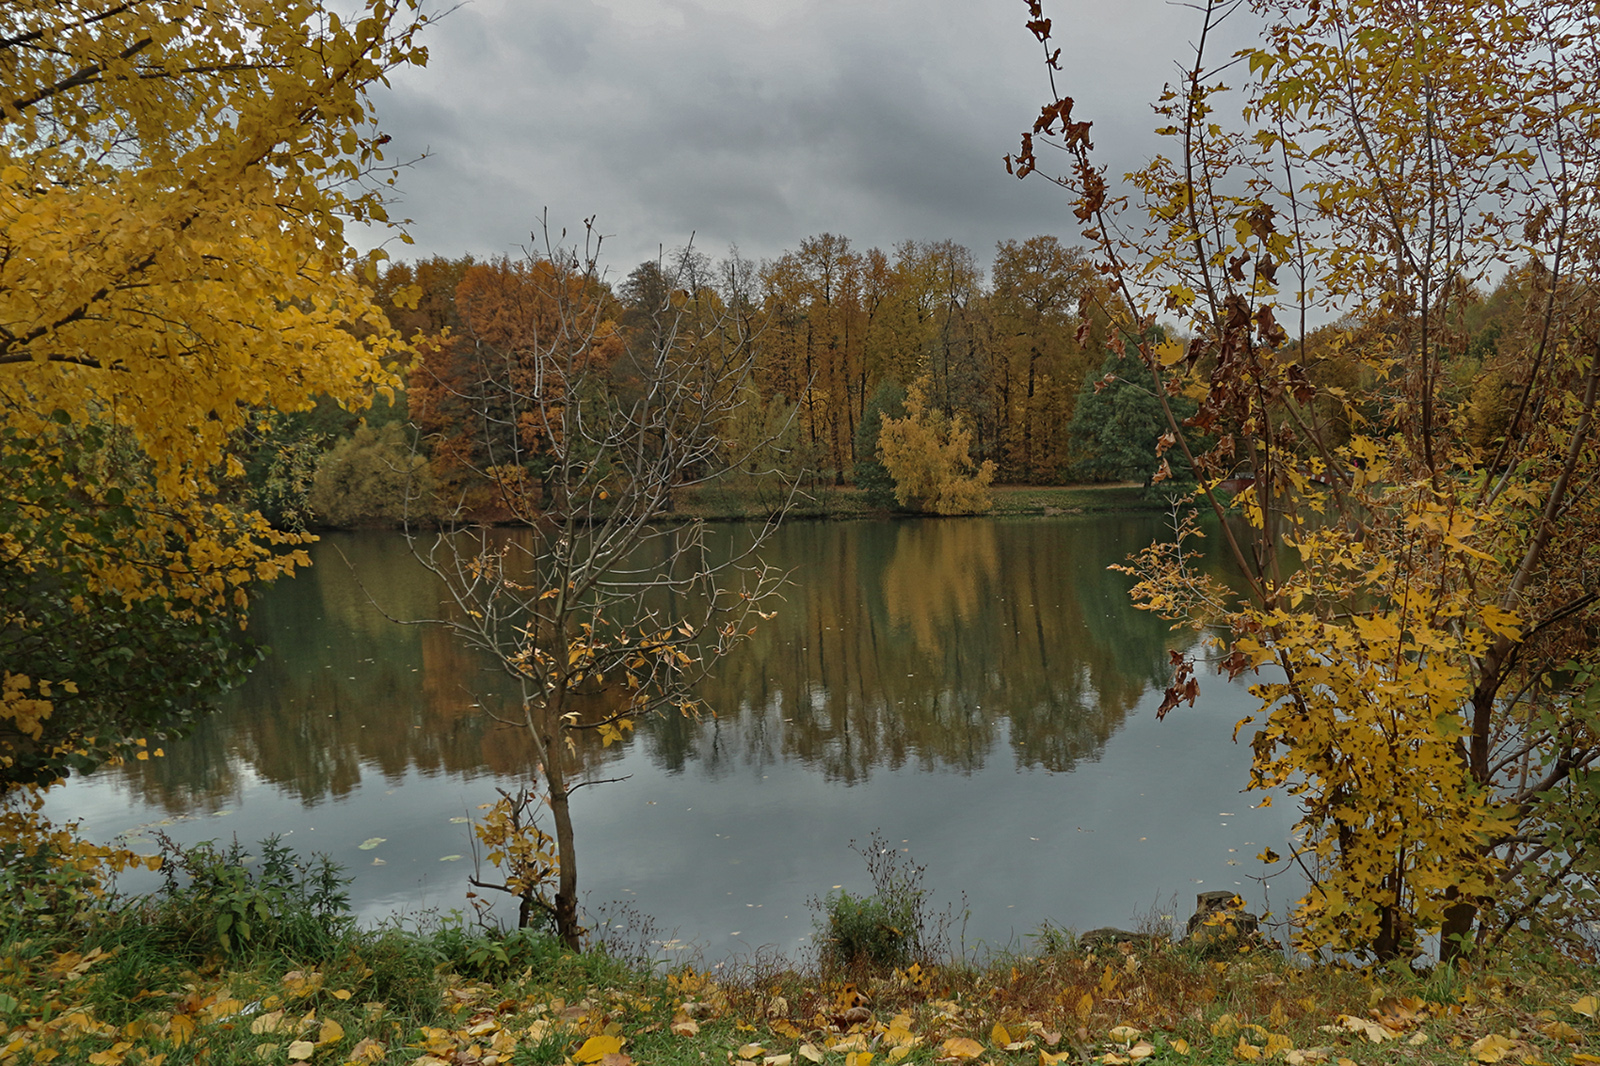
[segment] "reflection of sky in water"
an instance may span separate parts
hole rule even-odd
[[[1269,843],[1282,852],[1293,805],[1253,810],[1257,797],[1241,795],[1250,750],[1231,741],[1232,727],[1254,704],[1243,687],[1209,679],[1199,704],[1155,721],[1148,662],[1165,660],[1165,624],[1132,612],[1102,568],[1128,550],[1114,541],[1081,549],[1098,527],[1044,522],[994,525],[987,542],[962,542],[988,523],[803,525],[793,534],[799,583],[780,621],[719,676],[721,719],[646,723],[634,742],[586,757],[593,776],[626,780],[579,789],[573,800],[582,886],[589,904],[626,900],[654,917],[660,933],[700,946],[711,960],[767,944],[799,949],[812,931],[806,900],[835,886],[867,890],[864,861],[848,847],[877,829],[927,867],[926,886],[941,906],[954,903],[966,945],[1006,943],[1048,921],[1079,928],[1130,924],[1150,910],[1187,917],[1197,889],[1238,888],[1259,909],[1256,854]],[[80,780],[51,796],[51,815],[81,818],[96,839],[158,821],[178,841],[256,839],[277,832],[301,852],[325,851],[356,877],[350,894],[364,922],[425,908],[464,909],[473,851],[466,816],[516,780],[515,738],[488,730],[470,705],[479,674],[446,642],[361,616],[366,605],[325,561],[260,611],[281,658],[262,667],[239,703],[161,761]],[[1293,892],[1287,885],[1270,902],[1281,913]],[[431,596],[411,587],[400,594],[420,606]],[[1008,704],[1007,716],[977,711]]]

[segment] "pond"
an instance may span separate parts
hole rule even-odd
[[[814,929],[808,898],[869,888],[860,846],[876,830],[926,869],[924,886],[957,916],[951,938],[968,949],[1016,945],[1044,921],[1081,929],[1132,924],[1145,913],[1188,915],[1196,890],[1236,888],[1255,909],[1286,910],[1295,886],[1277,886],[1265,901],[1256,854],[1269,844],[1282,852],[1294,809],[1243,793],[1250,753],[1232,729],[1254,706],[1244,685],[1203,674],[1200,701],[1155,720],[1170,651],[1196,639],[1129,605],[1126,576],[1106,569],[1160,532],[1160,520],[1138,516],[789,523],[763,552],[767,561],[794,574],[778,612],[701,687],[707,714],[647,720],[625,743],[581,751],[587,780],[573,800],[582,889],[591,912],[617,901],[652,919],[658,941],[713,962],[768,946],[803,956]],[[313,549],[314,567],[264,592],[252,615],[252,631],[274,651],[191,738],[165,745],[166,757],[104,770],[51,793],[51,816],[79,818],[95,840],[122,834],[147,851],[155,828],[183,842],[280,836],[303,853],[324,852],[349,869],[353,904],[363,920],[465,908],[474,855],[468,818],[530,772],[527,742],[483,713],[497,702],[503,679],[441,629],[392,622],[438,615],[441,591],[394,533],[329,535]]]

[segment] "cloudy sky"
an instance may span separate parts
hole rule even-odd
[[[398,156],[428,155],[400,177],[402,201],[390,214],[410,218],[415,248],[390,244],[393,256],[520,253],[546,209],[553,228],[574,229],[596,216],[611,277],[688,241],[717,258],[734,245],[749,259],[773,258],[814,233],[842,233],[858,248],[949,238],[966,244],[987,264],[997,240],[1053,233],[1070,240],[1075,234],[1065,194],[1037,176],[1019,183],[1000,162],[1034,118],[1048,91],[1039,45],[1025,28],[1025,0],[469,0],[428,31],[429,66],[399,73],[377,104]],[[1062,90],[1078,100],[1077,117],[1092,119],[1101,158],[1120,174],[1157,150],[1149,104],[1188,57],[1199,19],[1192,7],[1157,0],[1047,0],[1064,69]]]

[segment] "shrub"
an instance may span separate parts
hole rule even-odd
[[[865,846],[852,842],[851,847],[865,859],[874,892],[868,896],[855,896],[839,889],[811,902],[823,969],[885,969],[930,961],[943,950],[944,938],[952,917],[950,910],[936,916],[929,911],[927,892],[922,887],[923,867],[914,863],[906,852],[894,850],[876,829]]]
[[[210,954],[235,955],[250,949],[277,950],[310,960],[331,957],[354,930],[343,868],[320,853],[304,862],[274,835],[259,842],[260,858],[248,855],[236,839],[224,850],[207,841],[185,848],[160,833],[164,885],[149,903],[147,921],[178,934],[193,951]]]

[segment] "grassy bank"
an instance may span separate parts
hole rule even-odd
[[[270,951],[203,960],[115,920],[70,937],[14,936],[0,950],[0,1063],[417,1063],[428,1066],[510,1063],[516,1066],[743,1063],[759,1066],[977,1061],[987,1064],[1280,1062],[1300,1063],[1600,1063],[1595,971],[1530,952],[1464,971],[1364,973],[1294,967],[1273,952],[1214,959],[1173,945],[1135,949],[1131,944],[996,958],[984,963],[824,976],[757,959],[715,977],[688,967],[667,973],[596,954],[572,955],[537,937],[483,938],[454,927],[425,934],[393,931],[346,936],[311,954]]]
[[[98,895],[96,881],[74,865],[28,860],[0,873],[9,901],[0,907],[0,1062],[117,1064],[414,1063],[423,1066],[740,1066],[862,1066],[945,1062],[1017,1065],[1276,1062],[1338,1066],[1511,1062],[1600,1066],[1600,978],[1593,967],[1530,942],[1471,965],[1418,974],[1405,967],[1366,971],[1297,965],[1271,949],[1176,944],[1164,937],[1078,941],[1060,932],[1033,938],[1027,950],[968,961],[930,956],[902,966],[808,966],[759,955],[713,968],[672,968],[599,950],[577,955],[536,934],[490,935],[452,918],[412,928],[356,929],[349,920],[335,871],[270,847],[248,862],[239,850],[169,852],[168,889],[140,901]]]
[[[1101,485],[1045,486],[1021,485],[996,486],[992,491],[994,506],[991,514],[1000,516],[1086,514],[1163,511],[1166,504],[1150,496],[1138,482]],[[743,492],[733,489],[711,486],[682,492],[674,498],[675,515],[710,520],[742,520],[766,517],[780,507],[784,500],[775,494]],[[785,516],[795,519],[851,519],[905,516],[906,512],[889,511],[871,504],[863,491],[852,486],[820,486],[794,498]]]

